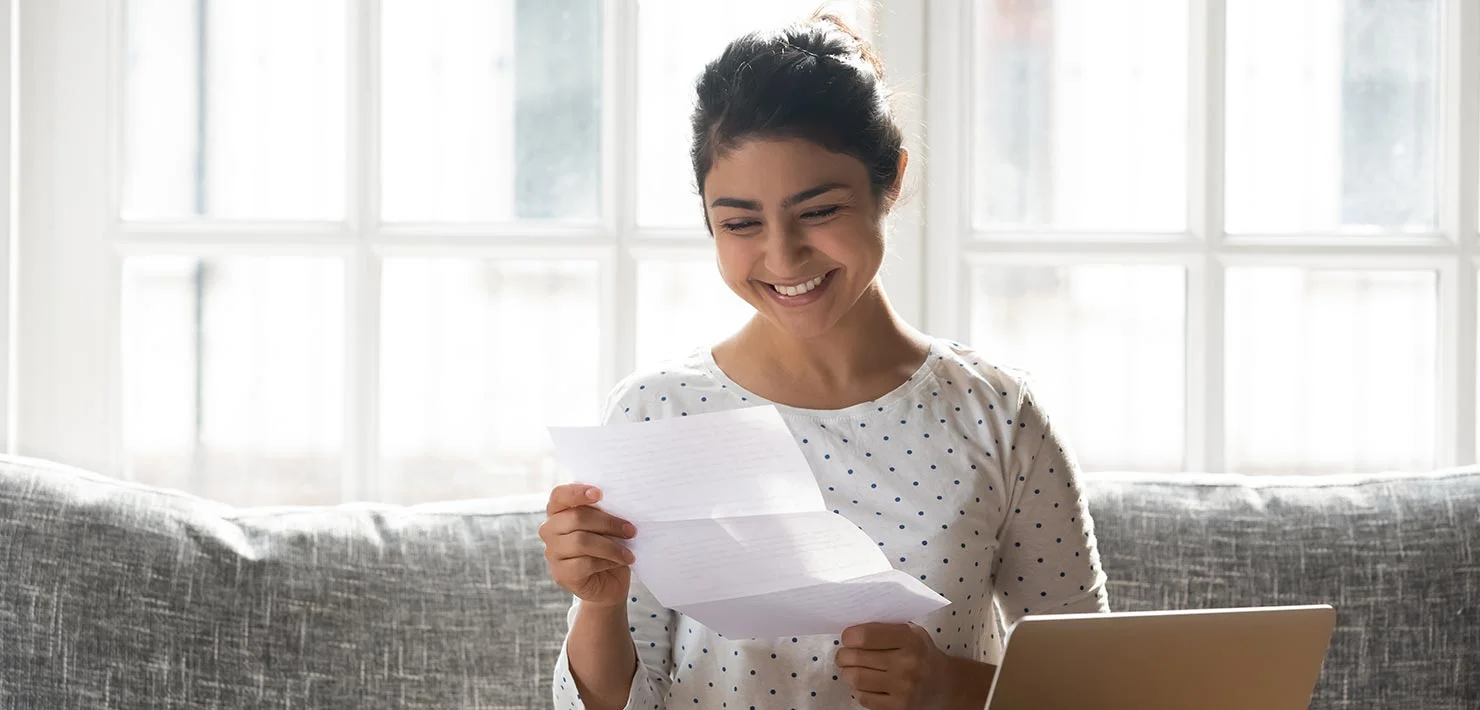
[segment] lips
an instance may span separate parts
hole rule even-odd
[[[764,282],[766,286],[765,290],[774,301],[782,305],[792,307],[806,305],[819,299],[832,283],[832,276],[838,271],[835,269],[824,274],[813,277],[807,280],[790,284],[779,284]]]
[[[790,285],[776,284],[769,284],[774,291],[783,295],[791,297],[799,296],[809,292],[820,285],[826,279],[827,273],[808,280],[795,284]]]

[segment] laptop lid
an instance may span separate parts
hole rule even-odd
[[[987,710],[1035,709],[1156,710],[1307,710],[1335,625],[1335,611],[1328,605],[1314,606],[1027,616],[1012,628],[990,695]]]

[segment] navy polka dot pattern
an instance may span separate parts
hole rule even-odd
[[[1074,457],[1035,404],[1022,372],[992,366],[966,346],[936,340],[922,366],[902,385],[879,399],[840,410],[809,410],[777,405],[814,472],[827,507],[869,533],[895,567],[923,581],[953,603],[917,621],[946,653],[994,664],[1000,661],[1004,629],[1026,614],[1107,611],[1109,606],[1089,513],[1084,506]],[[840,644],[836,635],[754,640],[725,638],[681,613],[663,607],[635,580],[627,609],[640,663],[627,708],[721,707],[854,707],[849,688],[833,661]],[[608,402],[607,421],[638,422],[770,403],[727,378],[704,348],[682,361],[624,379]],[[563,651],[554,668],[555,708],[583,708]]]

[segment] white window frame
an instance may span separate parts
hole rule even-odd
[[[970,217],[970,110],[972,103],[970,57],[973,2],[969,0],[935,0],[929,4],[929,144],[955,147],[931,155],[925,261],[930,274],[926,296],[926,327],[934,333],[960,338],[967,337],[969,266],[979,262],[1054,265],[1097,263],[1177,264],[1188,272],[1185,470],[1226,472],[1225,273],[1230,266],[1295,266],[1329,268],[1415,268],[1435,271],[1439,279],[1439,354],[1435,450],[1438,466],[1451,467],[1476,462],[1477,272],[1480,267],[1477,227],[1480,193],[1480,5],[1469,0],[1442,0],[1441,183],[1439,231],[1433,235],[1354,238],[1331,235],[1229,236],[1224,233],[1224,80],[1227,3],[1234,0],[1190,0],[1188,114],[1188,233],[1155,238],[1043,232],[982,232],[974,229]]]
[[[19,453],[52,459],[117,476],[125,476],[118,294],[123,258],[138,255],[326,255],[345,259],[347,312],[342,493],[344,499],[378,499],[385,488],[377,473],[379,450],[380,259],[399,255],[592,260],[600,264],[601,388],[607,389],[636,366],[636,267],[644,259],[712,260],[711,241],[698,229],[649,229],[636,224],[636,144],[637,2],[604,0],[602,217],[589,227],[532,223],[450,224],[382,224],[379,220],[379,0],[349,0],[346,219],[342,222],[124,222],[120,220],[122,149],[122,2],[50,0],[26,5],[21,17],[21,128],[29,151],[22,166],[21,255],[14,442]],[[894,236],[884,278],[899,310],[918,323],[923,301],[920,216],[923,204],[903,203],[893,221]],[[911,1],[878,13],[879,47],[905,86],[924,84],[924,9]],[[918,151],[922,102],[917,88],[900,103]]]
[[[13,277],[15,246],[13,241],[17,232],[15,225],[16,145],[16,72],[18,65],[16,58],[19,48],[16,15],[17,4],[9,0],[0,0],[0,36],[4,42],[0,57],[0,451],[10,452],[13,440],[12,419],[15,370],[12,366],[13,321],[11,305],[16,301],[11,293],[16,281]]]
[[[378,498],[378,425],[379,258],[419,255],[594,259],[601,265],[602,387],[608,387],[635,366],[636,265],[646,258],[708,259],[711,247],[692,230],[641,228],[636,223],[636,2],[605,0],[603,219],[592,227],[553,227],[539,224],[377,225],[378,70],[379,0],[350,2],[347,220],[343,223],[126,224],[119,221],[120,126],[121,84],[117,63],[122,35],[119,2],[54,0],[20,6],[16,20],[18,164],[15,241],[22,259],[6,292],[13,295],[12,349],[5,430],[11,450],[123,476],[124,472],[118,297],[122,258],[135,254],[326,254],[345,258],[347,301],[344,497]],[[1222,233],[1222,95],[1225,0],[1190,0],[1189,147],[1189,231],[1182,239],[1109,241],[1088,235],[1000,234],[982,240],[969,238],[969,105],[970,0],[895,0],[879,4],[875,20],[877,43],[890,72],[912,156],[905,198],[892,220],[885,284],[903,316],[938,336],[966,336],[967,268],[975,262],[1071,264],[1097,262],[1179,264],[1188,274],[1186,469],[1225,471],[1223,275],[1230,265],[1409,266],[1435,270],[1440,278],[1437,464],[1451,467],[1476,460],[1477,213],[1480,209],[1480,6],[1461,0],[1443,0],[1442,183],[1440,230],[1426,237],[1350,240],[1331,237],[1229,238]]]

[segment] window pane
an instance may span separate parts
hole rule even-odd
[[[383,0],[382,113],[383,217],[391,221],[505,221],[517,219],[595,221],[601,208],[602,19],[601,0]]]
[[[681,358],[699,346],[712,346],[740,329],[755,312],[749,304],[731,291],[723,281],[713,259],[680,261],[644,261],[638,265],[637,294],[637,356],[639,367],[650,366],[665,360]]]
[[[128,0],[125,13],[123,218],[132,220],[213,218],[334,220],[343,217],[345,172],[346,76],[346,0]]]
[[[1030,371],[1040,401],[1059,425],[1087,470],[1183,470],[1185,449],[1185,367],[1186,275],[1182,267],[1151,265],[1090,265],[1065,267],[982,267],[972,270],[971,340],[995,365],[1018,367]]]
[[[178,257],[127,258],[123,267],[122,336],[125,441],[128,469],[136,481],[177,488],[235,505],[336,503],[340,500],[344,362],[344,274],[341,260],[329,258],[231,258],[202,260]]]
[[[587,261],[492,261],[445,258],[395,258],[383,265],[381,384],[381,471],[388,501],[406,503],[545,491],[558,476],[545,426],[597,424],[601,399],[598,383],[601,353],[598,264]]]
[[[1305,270],[1294,268],[1235,268],[1228,273],[1227,335],[1228,449],[1230,469],[1244,473],[1327,473],[1430,469],[1434,463],[1437,357],[1437,276],[1434,272]]]
[[[1227,228],[1234,233],[1272,233],[1435,229],[1437,202],[1440,1],[1436,0],[1242,0],[1228,3],[1227,122]]]
[[[1188,3],[1157,0],[986,0],[976,4],[975,49],[973,215],[978,228],[1019,227],[1123,231],[1183,231],[1186,227],[1186,187]]]
[[[697,196],[689,153],[691,140],[690,118],[694,107],[694,85],[706,63],[716,58],[728,42],[751,30],[776,27],[806,18],[821,4],[815,0],[752,0],[742,3],[697,2],[693,0],[640,0],[638,27],[638,154],[643,158],[637,162],[638,222],[646,226],[675,226],[702,229],[703,210]],[[853,9],[852,3],[834,3],[828,8],[844,14]],[[855,28],[864,33],[870,26],[861,20]]]

